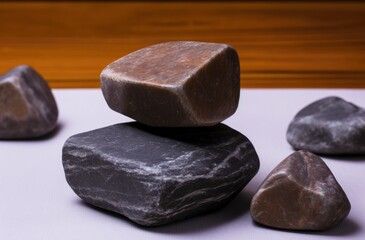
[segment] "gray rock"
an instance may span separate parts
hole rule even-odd
[[[114,110],[147,125],[159,127],[177,127],[212,126],[231,116],[237,109],[240,91],[240,67],[237,52],[230,46],[223,44],[196,42],[168,42],[151,46],[132,53],[108,65],[101,73],[101,88],[109,107]]]
[[[46,82],[35,70],[28,66],[24,65],[15,68],[0,77],[0,139],[23,139],[40,137],[54,130],[56,126],[58,115],[58,109],[55,100],[49,87]]]
[[[160,225],[187,218],[194,215],[221,207],[238,194],[257,172],[259,168],[259,159],[251,142],[244,136],[238,132],[222,124],[211,127],[201,128],[152,128],[135,122],[114,125],[70,137],[66,142],[63,148],[63,164],[67,181],[78,196],[90,204],[119,213],[139,224],[149,226]]]
[[[361,108],[338,97],[326,97],[310,104],[304,108],[298,113],[290,124],[287,133],[287,141],[296,149],[307,150],[319,154],[365,154],[365,109]]]
[[[251,204],[251,214],[253,219],[258,223],[272,227],[277,228],[296,230],[324,230],[333,227],[347,216],[351,207],[350,203],[345,193],[329,169],[321,158],[309,152],[303,151],[297,151],[281,162],[266,178],[253,198]]]

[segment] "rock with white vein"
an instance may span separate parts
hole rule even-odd
[[[117,60],[106,67],[101,74],[101,88],[104,96],[110,108],[149,126],[164,127],[177,127],[210,126],[217,124],[232,115],[237,109],[240,91],[240,68],[238,55],[235,49],[224,44],[184,41],[157,44],[141,49]]]
[[[23,139],[40,137],[54,130],[56,126],[58,115],[58,110],[56,102],[52,93],[46,81],[32,68],[25,65],[21,65],[0,76],[0,139]]]
[[[93,205],[119,213],[139,224],[149,226],[160,225],[187,218],[194,215],[221,207],[239,193],[242,189],[253,177],[259,169],[259,159],[252,144],[245,136],[223,124],[204,128],[153,128],[135,122],[114,125],[73,136],[68,139],[63,148],[63,164],[67,181],[76,194],[85,201]]]
[[[287,141],[296,149],[300,149],[310,151],[319,154],[365,154],[365,109],[344,100],[338,97],[326,97],[310,104],[297,113],[297,114],[289,126],[287,133]]]
[[[253,198],[251,204],[251,214],[254,220],[261,224],[277,228],[296,230],[325,230],[336,225],[348,215],[351,207],[350,203],[345,193],[324,161],[319,157],[307,151],[297,151],[282,161],[266,178]]]

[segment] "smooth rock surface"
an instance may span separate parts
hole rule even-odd
[[[347,216],[351,208],[350,203],[345,193],[334,177],[330,170],[321,158],[307,151],[296,151],[280,163],[266,178],[253,198],[251,204],[251,214],[253,219],[257,222],[264,225],[276,228],[296,230],[324,230],[333,227]]]
[[[212,126],[231,116],[237,109],[240,90],[240,70],[239,59],[236,51],[229,45],[199,42],[168,42],[147,47],[132,53],[108,65],[101,73],[101,89],[110,108],[147,125],[161,127],[180,127],[203,126]]]
[[[338,97],[326,97],[310,104],[304,108],[298,113],[290,124],[287,133],[287,141],[296,149],[307,150],[319,154],[365,154],[365,109],[361,108]]]
[[[53,95],[47,83],[35,70],[30,67],[25,65],[21,65],[0,76],[0,139],[23,139],[40,137],[54,130],[56,126],[58,115],[58,109]]]
[[[221,207],[233,198],[251,179],[259,169],[259,160],[254,148],[248,139],[238,132],[222,124],[211,127],[201,128],[176,128],[172,129],[164,128],[151,128],[139,123],[134,122],[114,125],[70,137],[66,142],[63,149],[63,164],[67,181],[78,196],[90,204],[119,213],[139,224],[149,226],[165,224]]]

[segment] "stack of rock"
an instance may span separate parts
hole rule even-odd
[[[104,69],[101,75],[101,85],[103,94],[110,108],[137,120],[137,122],[121,123],[70,137],[66,142],[63,149],[63,165],[68,183],[78,196],[90,204],[119,213],[139,224],[149,226],[164,224],[182,219],[223,206],[242,190],[259,169],[259,159],[251,142],[243,135],[220,122],[234,113],[238,105],[240,89],[240,75],[238,55],[232,47],[221,44],[194,42],[169,42],[148,47],[130,54],[112,63]]]

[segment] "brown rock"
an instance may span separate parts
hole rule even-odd
[[[101,73],[101,89],[110,108],[143,123],[151,126],[170,127],[203,126],[215,125],[233,114],[238,106],[240,87],[240,73],[238,56],[235,50],[229,45],[198,42],[169,42],[151,46],[132,53],[108,65]]]
[[[329,169],[321,158],[309,152],[303,151],[297,151],[281,162],[266,178],[253,198],[251,204],[251,214],[253,219],[257,222],[261,224],[276,228],[299,230],[324,230],[332,227],[337,224],[347,216],[351,207],[348,198]]]
[[[19,139],[34,138],[42,136],[50,132],[55,128],[58,116],[58,109],[54,98],[50,89],[45,81],[35,70],[28,66],[23,65],[15,68],[0,77],[0,139]]]

